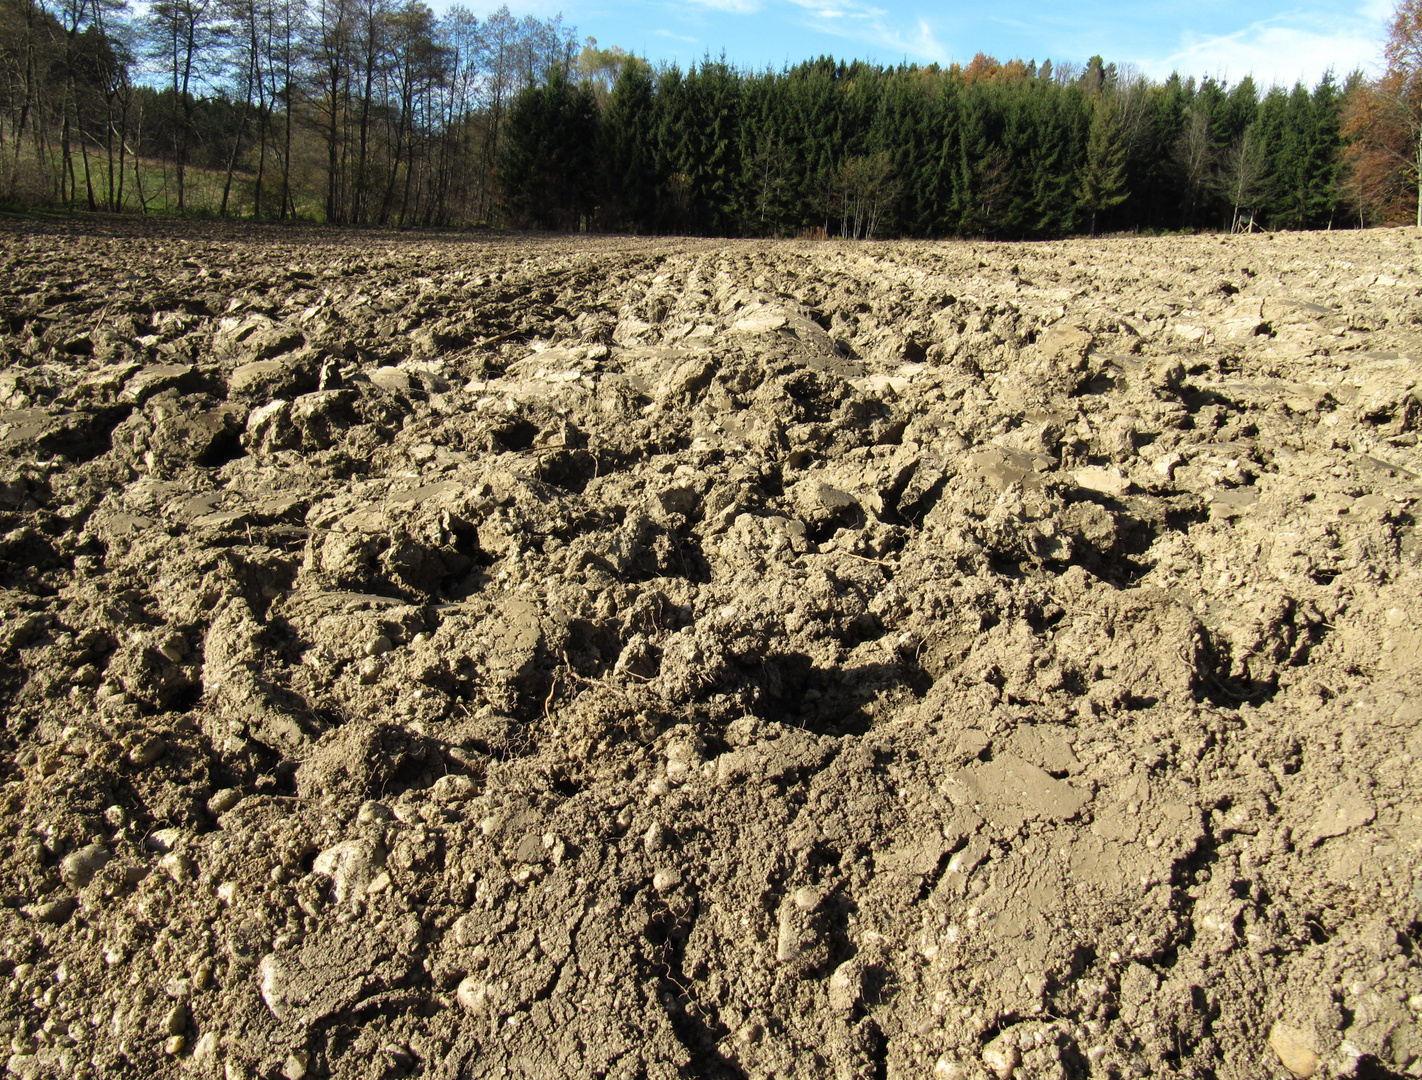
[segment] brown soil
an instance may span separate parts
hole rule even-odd
[[[3,701],[0,1026],[17,1077],[1142,1077],[1422,1076],[1422,806],[1422,563],[1414,517],[1422,494],[1422,298],[1418,231],[992,245],[523,240],[144,228],[120,221],[98,229],[4,225],[0,408],[0,697]]]

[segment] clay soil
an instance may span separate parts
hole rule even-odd
[[[488,238],[14,222],[0,226],[0,823],[0,1035],[11,1076],[76,1078],[481,1077],[941,1078],[1422,1076],[1422,807],[1422,553],[1414,521],[1422,494],[1422,237],[1416,230],[1008,244],[865,244]]]

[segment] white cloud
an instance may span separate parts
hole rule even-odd
[[[912,27],[905,28],[890,21],[890,13],[885,9],[855,0],[790,0],[791,4],[809,13],[804,25],[819,32],[878,47],[889,61],[905,55],[921,60],[944,61],[948,53],[937,39],[929,22],[920,16]]]
[[[1310,87],[1330,68],[1341,81],[1355,68],[1374,71],[1379,60],[1390,5],[1384,0],[1372,0],[1357,14],[1337,18],[1329,25],[1318,14],[1291,13],[1253,23],[1232,33],[1207,36],[1187,35],[1179,50],[1165,57],[1139,60],[1142,69],[1157,79],[1177,70],[1184,74],[1211,74],[1234,81],[1251,74],[1261,88],[1273,84],[1289,86],[1300,80]]]
[[[730,14],[753,14],[760,10],[760,0],[691,0],[692,5]]]
[[[794,5],[809,11],[815,17],[822,20],[869,20],[878,21],[888,14],[884,9],[842,0],[829,0],[825,3],[820,0],[790,0]]]
[[[695,43],[697,39],[691,36],[679,34],[666,29],[656,29],[651,31],[652,35],[690,43]]]

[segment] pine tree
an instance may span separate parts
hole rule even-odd
[[[598,124],[598,164],[600,216],[604,228],[623,229],[644,233],[655,229],[658,180],[655,139],[655,86],[652,73],[645,61],[629,56],[623,61]]]
[[[501,177],[506,205],[515,224],[567,231],[579,230],[592,208],[593,153],[596,139],[596,104],[587,84],[574,84],[560,65],[552,67],[543,85],[527,87],[517,98],[508,116],[501,169]]]
[[[1098,215],[1125,202],[1130,195],[1126,185],[1126,161],[1118,107],[1115,97],[1111,95],[1098,100],[1092,116],[1086,149],[1086,159],[1077,193],[1077,206],[1089,218],[1091,235],[1095,236]]]

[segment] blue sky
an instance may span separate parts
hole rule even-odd
[[[522,0],[508,0],[515,14],[562,15],[583,36],[594,36],[603,47],[615,45],[648,58],[688,64],[709,52],[744,68],[778,67],[823,54],[888,63],[968,62],[979,49],[1002,60],[1016,58],[1084,63],[1094,52],[1159,79],[1178,69],[1183,74],[1226,76],[1231,82],[1249,73],[1260,83],[1314,82],[1330,66],[1341,76],[1358,66],[1375,71],[1393,6],[1392,0],[1306,0],[1292,5],[1253,0],[1159,3],[1125,0],[1094,4],[1013,0],[955,5],[908,0]],[[479,14],[482,3],[464,1]]]

